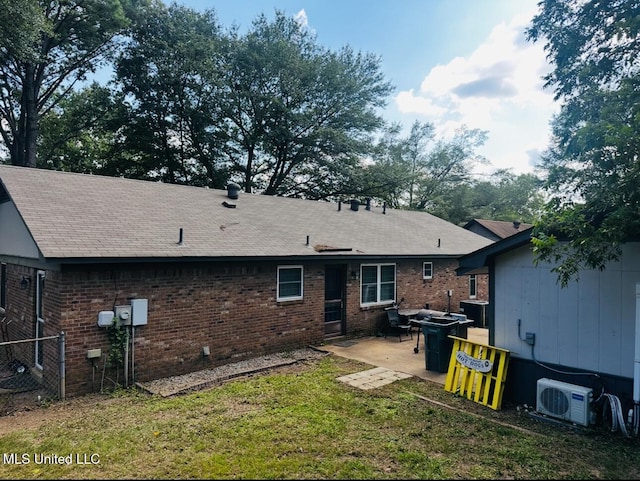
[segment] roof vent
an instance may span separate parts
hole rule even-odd
[[[520,227],[521,223],[520,221],[513,221],[513,225],[515,229],[518,229]]]
[[[229,198],[234,199],[238,199],[240,188],[239,184],[233,183],[229,183],[227,186],[228,196]]]
[[[371,198],[366,198],[366,210],[371,210]]]
[[[351,200],[351,210],[356,211],[360,210],[359,209],[360,202],[356,199],[352,199],[354,200]]]

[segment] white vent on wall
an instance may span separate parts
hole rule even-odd
[[[593,390],[589,388],[546,378],[542,378],[537,381],[537,394],[536,409],[539,413],[581,425],[586,426],[593,423],[593,416],[590,404],[593,398]]]

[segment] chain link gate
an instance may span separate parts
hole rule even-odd
[[[65,335],[62,331],[59,335],[29,339],[4,342],[0,342],[0,416],[8,415],[17,411],[54,400],[65,400]],[[36,359],[40,360],[40,366],[36,366]]]

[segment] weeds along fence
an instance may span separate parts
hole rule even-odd
[[[0,416],[8,415],[20,410],[26,409],[55,400],[65,400],[65,336],[63,332],[57,335],[37,338],[0,342],[0,359],[4,362],[0,363]]]

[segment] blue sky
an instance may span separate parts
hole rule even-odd
[[[475,169],[478,174],[485,175],[499,168],[510,168],[516,173],[533,172],[540,153],[549,142],[549,123],[558,106],[552,102],[552,92],[543,90],[541,76],[550,70],[541,45],[524,41],[523,31],[537,10],[536,0],[223,0],[181,0],[177,2],[198,10],[213,9],[224,26],[238,25],[241,31],[245,31],[260,13],[272,18],[276,9],[297,18],[315,33],[318,43],[334,50],[349,44],[354,50],[373,53],[381,57],[381,67],[386,77],[396,87],[383,114],[387,121],[400,122],[408,128],[415,120],[434,123],[439,138],[449,138],[459,125],[488,131],[488,140],[479,151],[490,163]]]

